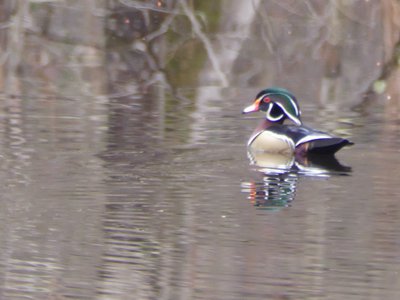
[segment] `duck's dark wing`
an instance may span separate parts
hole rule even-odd
[[[315,130],[311,128],[305,126],[285,125],[276,126],[274,125],[269,128],[272,132],[290,137],[293,141],[296,147],[306,147],[305,151],[311,153],[315,153],[332,154],[336,152],[343,147],[347,145],[352,145],[353,143],[346,139],[340,138],[321,131]]]
[[[349,145],[353,145],[353,143],[346,139],[341,138],[337,137],[331,137],[333,138],[325,139],[320,139],[314,140],[309,142],[309,148],[308,152],[313,153],[333,154],[345,146]]]

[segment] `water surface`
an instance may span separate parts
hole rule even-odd
[[[173,1],[143,2],[114,1],[108,6],[101,2],[69,7],[65,2],[13,6],[9,3],[8,17],[23,21],[29,14],[36,26],[31,31],[9,25],[0,28],[1,34],[23,34],[20,43],[3,42],[14,60],[7,56],[2,68],[0,103],[0,169],[1,189],[0,206],[0,299],[400,299],[399,186],[396,175],[400,172],[398,116],[386,105],[398,97],[388,92],[374,97],[366,107],[359,106],[371,80],[377,77],[377,65],[359,64],[361,71],[343,63],[344,72],[331,77],[323,75],[323,59],[318,56],[304,58],[321,64],[302,63],[292,46],[306,34],[310,42],[320,39],[313,25],[329,8],[311,2],[293,7],[273,2],[253,1],[260,13],[271,12],[270,19],[257,18],[253,7],[234,0],[231,6],[177,3]],[[299,97],[304,123],[349,138],[356,144],[339,152],[336,162],[316,161],[310,167],[285,170],[256,167],[248,156],[246,142],[261,115],[242,116],[241,111],[266,84],[289,86]],[[344,24],[349,36],[343,43],[343,61],[354,61],[365,55],[373,62],[385,48],[379,47],[361,53],[356,50],[359,44],[372,42],[379,37],[380,26],[363,27],[351,17]],[[373,20],[379,7],[366,1],[359,10],[367,10],[365,22]],[[283,30],[292,37],[287,42],[276,30]],[[306,54],[313,43],[296,47]],[[85,20],[80,32],[72,20]],[[369,30],[370,40],[362,39],[365,27]],[[38,21],[46,11],[48,18],[44,25]],[[258,40],[268,51],[260,51],[261,45],[248,42]],[[202,24],[200,11],[208,16]],[[218,47],[222,42],[230,44],[228,48]],[[233,19],[244,26],[232,26]],[[46,31],[36,30],[48,26]]]

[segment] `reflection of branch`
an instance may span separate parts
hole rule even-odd
[[[308,0],[304,0],[304,2],[308,10],[314,19],[318,18],[318,15],[312,4],[312,2],[311,4]]]
[[[212,65],[220,80],[223,85],[228,85],[228,81],[225,75],[222,71],[219,63],[216,57],[216,55],[213,49],[210,41],[206,35],[202,32],[200,24],[194,15],[192,10],[188,6],[186,0],[180,0],[180,3],[184,12],[188,18],[191,23],[194,32],[198,37],[203,44],[207,52],[210,59]]]
[[[12,22],[10,21],[6,21],[8,22],[0,23],[0,29],[4,29],[9,28],[12,24]]]
[[[290,13],[288,14],[296,15],[300,17],[302,17],[302,15],[296,11],[296,10],[293,6],[288,3],[282,3],[282,1],[278,0],[273,0],[272,2],[284,10],[288,12]]]
[[[264,24],[266,25],[261,27],[262,40],[264,41],[270,53],[273,54],[274,52],[273,41],[270,40],[275,40],[274,34],[272,28],[272,27],[269,16],[265,13],[264,14],[264,10],[259,10],[255,9],[256,13],[260,14],[260,18]]]
[[[360,16],[355,13],[353,13],[351,9],[350,10],[348,6],[345,5],[348,5],[348,2],[342,0],[342,2],[334,1],[331,2],[333,6],[334,7],[345,17],[349,20],[353,22],[370,28],[371,29],[375,26],[374,23],[370,23],[368,19],[369,18],[360,18]],[[368,12],[372,15],[379,13],[377,11],[378,7],[376,6],[372,6],[372,9]],[[352,6],[352,8],[353,8],[357,6]]]
[[[150,33],[146,36],[145,35],[145,40],[150,41],[159,36],[166,34],[169,29],[170,26],[175,17],[175,15],[173,14],[169,14],[163,22],[158,30],[156,30]]]
[[[152,4],[147,4],[142,2],[131,0],[120,0],[121,4],[125,5],[125,6],[133,8],[139,10],[150,10],[158,12],[166,13],[171,14],[178,14],[178,12],[174,10],[169,10],[157,7],[156,7]]]

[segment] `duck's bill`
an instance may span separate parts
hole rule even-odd
[[[260,109],[260,101],[258,100],[256,100],[253,104],[245,108],[242,112],[244,114],[255,112],[258,112]]]

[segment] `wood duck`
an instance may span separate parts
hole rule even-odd
[[[296,98],[290,92],[285,89],[279,88],[268,88],[259,92],[256,97],[254,103],[243,110],[244,114],[260,111],[266,112],[266,117],[254,131],[248,142],[249,149],[253,151],[274,153],[278,153],[305,156],[312,153],[325,154],[333,154],[345,146],[354,144],[348,140],[334,136],[327,133],[304,126],[300,118],[301,113]],[[291,121],[295,124],[283,124],[286,119]]]

